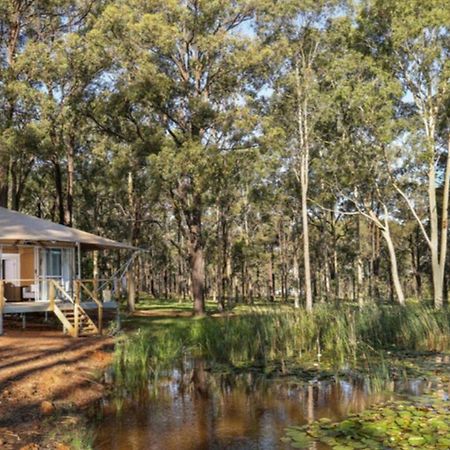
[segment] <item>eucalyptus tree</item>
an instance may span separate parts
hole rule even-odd
[[[366,45],[373,54],[392,71],[403,87],[400,98],[404,104],[408,125],[402,138],[405,143],[409,141],[412,145],[399,145],[403,150],[402,158],[406,161],[412,158],[417,162],[411,171],[401,178],[410,182],[424,176],[427,180],[427,190],[422,193],[428,204],[428,217],[421,217],[415,200],[396,179],[395,187],[405,201],[418,224],[428,245],[431,256],[434,302],[437,308],[442,307],[443,301],[444,279],[447,254],[448,214],[450,186],[450,133],[448,102],[450,98],[450,10],[447,0],[432,0],[425,2],[414,0],[404,3],[388,0],[379,1],[366,1],[360,15],[361,28],[364,34]],[[442,187],[442,196],[440,202],[438,192]],[[421,188],[418,182],[416,191]]]
[[[27,39],[36,39],[44,30],[42,19],[48,11],[46,5],[37,5],[25,0],[0,1],[0,140],[0,206],[8,206],[8,194],[11,189],[11,170],[13,163],[14,147],[21,140],[16,132],[22,128],[22,145],[24,136],[30,135],[32,128],[28,128],[28,133],[24,132],[23,122],[27,123],[34,114],[29,108],[30,104],[24,100],[27,88],[22,82],[23,73],[25,66],[18,61]]]
[[[133,95],[132,113],[138,129],[146,128],[150,122],[155,123],[165,132],[166,138],[160,152],[151,158],[151,165],[154,169],[153,175],[157,177],[185,236],[188,246],[195,314],[204,314],[205,245],[202,223],[208,204],[207,194],[219,171],[222,155],[250,145],[249,140],[253,123],[245,107],[246,78],[254,66],[263,56],[256,46],[248,27],[261,3],[254,0],[244,0],[233,2],[214,0],[178,1],[144,0],[118,1],[107,7],[100,21],[105,41],[118,60],[114,78],[117,88],[125,97]]]
[[[40,141],[47,134],[43,131],[40,100],[43,93],[41,81],[36,78],[36,70],[49,73],[55,66],[50,59],[46,59],[47,51],[55,41],[61,40],[73,28],[80,28],[93,8],[93,2],[86,0],[48,0],[36,2],[27,0],[0,1],[0,101],[2,105],[0,112],[0,204],[18,209],[28,175],[34,162],[38,161],[41,152]],[[81,67],[85,67],[85,60]]]
[[[396,216],[398,199],[389,175],[392,162],[397,160],[397,154],[388,147],[397,136],[398,130],[395,114],[397,105],[395,100],[401,91],[399,85],[389,72],[368,53],[360,50],[358,31],[353,26],[350,18],[335,20],[328,29],[328,38],[329,52],[334,56],[326,65],[321,88],[328,93],[329,108],[322,118],[321,128],[324,136],[323,140],[327,159],[328,182],[337,193],[338,208],[345,214],[355,213],[369,221],[379,229],[386,243],[388,251],[392,278],[398,303],[405,304],[405,298],[398,270],[397,256],[391,230],[391,222],[397,220]],[[357,274],[358,284],[362,285],[362,264],[359,250],[357,254]],[[361,240],[360,231],[357,239]]]
[[[214,207],[210,214],[212,220],[210,236],[214,238],[208,243],[215,262],[216,284],[215,291],[220,309],[225,307],[225,300],[231,298],[234,294],[232,290],[233,262],[233,249],[236,250],[237,242],[240,242],[240,266],[239,275],[246,274],[242,279],[241,288],[242,297],[252,291],[252,281],[249,273],[253,251],[254,224],[252,220],[254,212],[254,193],[264,175],[265,167],[258,148],[247,148],[233,151],[225,154],[214,163],[220,166],[209,192],[210,202]]]
[[[97,138],[92,136],[94,130],[89,125],[86,108],[89,97],[96,89],[96,84],[108,62],[106,54],[90,36],[89,16],[83,23],[79,23],[76,28],[57,35],[49,43],[45,42],[30,43],[23,53],[31,67],[28,71],[28,76],[36,88],[38,101],[40,130],[43,135],[41,141],[41,158],[50,164],[53,170],[58,207],[58,221],[72,227],[74,220],[74,203],[77,159],[84,152],[89,152],[93,143]]]
[[[333,13],[334,9],[340,2],[332,1],[306,2],[292,1],[280,6],[277,14],[272,14],[268,20],[268,27],[261,27],[261,32],[272,45],[278,56],[275,60],[277,65],[276,74],[273,78],[273,86],[275,93],[273,97],[274,114],[284,130],[286,148],[290,150],[289,165],[294,174],[299,186],[300,196],[303,250],[304,284],[307,310],[311,310],[313,305],[311,282],[311,271],[309,227],[309,200],[308,196],[310,183],[311,159],[317,156],[318,142],[315,131],[316,123],[322,112],[323,105],[319,88],[319,81],[321,69],[321,58],[323,58],[323,25]]]

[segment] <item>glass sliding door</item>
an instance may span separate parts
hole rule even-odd
[[[63,285],[66,292],[71,296],[73,295],[73,284],[72,282],[74,278],[75,270],[75,250],[70,248],[69,249],[65,248],[67,249],[62,249],[61,258],[61,271],[62,269],[61,277],[61,281]]]
[[[57,281],[62,281],[62,249],[46,249],[46,275],[48,279],[53,279]]]
[[[39,281],[40,299],[47,302],[49,298],[49,281],[52,280],[56,281],[69,295],[72,295],[72,283],[74,267],[74,250],[71,248],[41,248],[39,251]],[[63,298],[61,292],[57,289],[56,294],[56,298]]]

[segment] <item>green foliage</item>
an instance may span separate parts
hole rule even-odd
[[[327,419],[322,419],[301,427],[292,427],[287,430],[285,441],[290,443],[292,447],[308,449],[315,441],[326,445],[335,450],[368,449],[378,450],[387,449],[448,449],[450,444],[449,434],[450,411],[446,402],[434,397],[419,405],[406,401],[398,401],[377,406],[358,414],[351,415],[341,422],[333,423]]]
[[[298,107],[301,103],[309,142],[308,193],[312,269],[318,300],[356,297],[358,293],[375,300],[388,298],[391,263],[376,233],[390,228],[400,279],[406,297],[427,297],[432,288],[430,248],[426,238],[415,233],[417,226],[396,188],[404,190],[426,229],[433,228],[429,212],[442,210],[442,189],[449,121],[449,9],[446,0],[366,0],[354,2],[343,0],[198,0],[97,0],[0,1],[0,203],[53,220],[66,221],[67,210],[73,208],[74,226],[151,249],[151,256],[142,259],[142,272],[153,274],[145,289],[156,295],[189,296],[192,254],[199,255],[206,273],[197,277],[220,302],[269,297],[268,265],[274,277],[276,296],[280,290],[285,301],[297,294],[303,269],[299,252],[303,232],[300,219],[298,166],[301,160]],[[430,208],[428,194],[436,189],[437,205]],[[356,265],[363,272],[362,286],[353,286],[358,277]],[[436,165],[435,181],[424,182]]]
[[[95,433],[93,429],[93,424],[85,417],[79,415],[75,416],[70,414],[63,416],[58,414],[48,419],[48,420],[45,426],[52,431],[45,436],[43,444],[44,445],[49,448],[66,447],[71,449],[69,450],[92,450],[94,447]]]

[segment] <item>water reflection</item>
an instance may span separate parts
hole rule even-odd
[[[120,414],[116,414],[113,402],[104,404],[104,418],[98,428],[98,435],[95,446],[96,450],[140,450],[153,449],[157,450],[266,449],[282,449],[290,447],[280,441],[286,426],[304,424],[323,417],[338,421],[352,412],[358,412],[375,403],[393,398],[394,394],[373,394],[363,383],[353,384],[347,381],[306,383],[293,379],[269,380],[256,373],[213,375],[206,371],[204,361],[198,360],[190,363],[182,369],[175,370],[160,379],[158,389],[152,389],[138,401],[126,400]],[[419,395],[425,384],[419,381],[393,386],[393,390]]]

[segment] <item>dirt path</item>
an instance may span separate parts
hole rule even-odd
[[[32,449],[65,448],[64,446],[48,443],[51,425],[50,417],[58,414],[67,416],[69,411],[78,411],[92,404],[104,394],[104,386],[96,380],[111,360],[112,338],[94,337],[75,339],[64,336],[60,331],[46,330],[25,331],[19,330],[6,330],[6,334],[0,337],[0,448],[5,450],[14,449]]]

